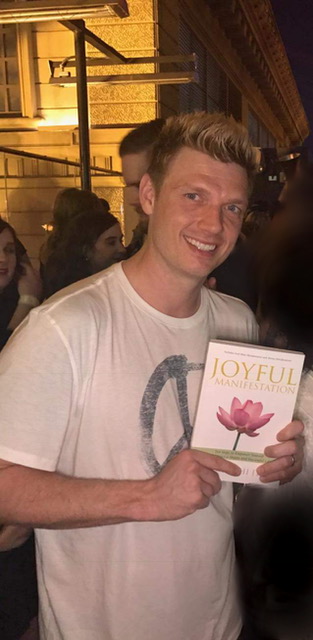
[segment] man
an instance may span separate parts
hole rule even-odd
[[[214,338],[254,341],[258,335],[252,312],[241,302],[207,290],[202,285],[209,271],[226,258],[236,242],[248,196],[248,186],[254,171],[253,154],[245,129],[221,115],[194,114],[171,118],[163,129],[140,187],[142,207],[150,219],[147,242],[135,256],[54,297],[31,315],[29,325],[20,330],[2,354],[0,393],[2,421],[0,440],[0,516],[3,522],[36,527],[41,615],[42,640],[161,640],[237,640],[241,626],[236,594],[231,510],[232,484],[219,482],[218,470],[227,472],[231,480],[238,477],[241,469],[230,461],[188,448],[208,340]],[[274,459],[258,469],[264,481],[292,479],[300,470],[301,458],[294,437],[302,431],[301,423],[293,422],[280,433],[279,442],[265,450]]]
[[[131,241],[127,248],[127,255],[129,257],[138,251],[144,243],[147,233],[149,217],[146,215],[141,206],[139,196],[139,185],[142,177],[148,169],[150,161],[153,146],[157,139],[165,122],[161,117],[142,124],[127,134],[123,139],[120,145],[119,152],[122,163],[122,171],[125,184],[125,191],[128,204],[134,208],[138,215],[139,221],[133,232],[133,236]]]

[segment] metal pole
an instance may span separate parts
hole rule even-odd
[[[82,189],[91,190],[90,159],[89,130],[88,95],[87,86],[86,63],[85,41],[84,32],[84,21],[75,21],[77,28],[74,33],[75,39],[75,58],[76,62],[77,92],[78,114],[79,136],[81,175],[81,185]]]

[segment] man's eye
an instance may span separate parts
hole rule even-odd
[[[230,204],[226,206],[227,210],[234,214],[241,215],[242,211],[242,209],[238,206],[234,204]]]
[[[193,192],[188,192],[190,193],[186,193],[185,196],[186,198],[191,200],[193,201],[197,201],[199,199],[199,195],[198,194]]]

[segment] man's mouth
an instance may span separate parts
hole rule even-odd
[[[211,244],[203,243],[193,238],[188,236],[184,236],[187,242],[192,245],[196,247],[197,249],[201,251],[208,252],[214,251],[217,245],[215,244]]]

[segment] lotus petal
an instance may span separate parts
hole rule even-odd
[[[249,426],[250,431],[254,431],[259,428],[263,426],[269,422],[272,417],[273,417],[274,413],[268,413],[270,414],[265,414]]]
[[[233,419],[234,419],[234,413],[237,409],[241,409],[244,408],[244,407],[237,397],[234,397],[232,401],[231,406],[230,414]]]
[[[217,418],[222,425],[231,430],[235,430],[236,428],[233,421],[228,413],[221,407],[219,407],[219,411],[221,412],[216,414]]]
[[[239,433],[248,435],[250,437],[256,437],[260,434],[255,432],[256,430],[262,427],[270,421],[274,414],[275,413],[270,413],[262,415],[263,405],[261,402],[254,402],[251,400],[247,400],[243,403],[236,397],[234,397],[231,404],[230,414],[221,407],[219,407],[219,414],[217,411],[216,415],[219,422],[229,430],[237,430]]]
[[[260,402],[253,403],[251,400],[248,400],[244,408],[249,414],[251,423],[253,422],[260,417],[263,409],[263,404]]]
[[[242,409],[237,409],[234,413],[234,417],[235,423],[237,426],[242,427],[247,425],[250,419],[250,417],[248,412]]]

